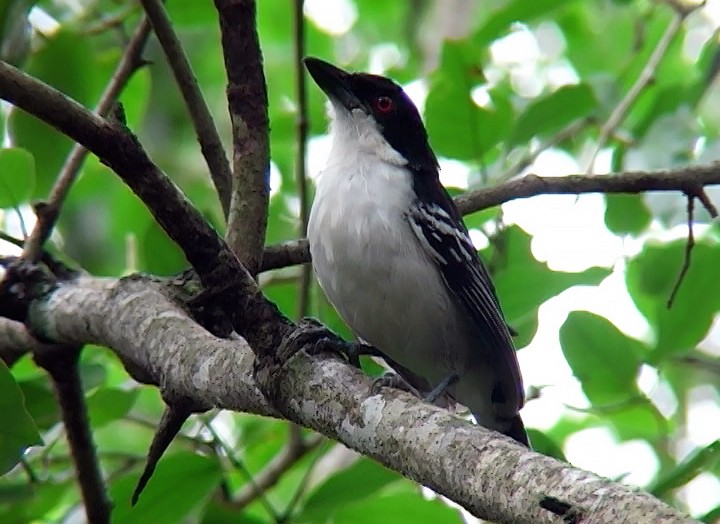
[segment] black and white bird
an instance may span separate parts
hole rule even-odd
[[[479,424],[505,434],[528,446],[528,439],[519,413],[524,401],[523,386],[515,350],[492,283],[472,243],[457,208],[439,180],[439,166],[417,108],[400,86],[388,78],[364,73],[349,73],[317,58],[304,59],[309,73],[331,102],[331,150],[326,169],[322,171],[309,219],[308,232],[313,266],[319,282],[331,303],[356,335],[398,364],[396,371],[417,390],[433,399],[446,396],[468,407]]]

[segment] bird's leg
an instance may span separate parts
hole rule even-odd
[[[433,404],[442,396],[447,392],[449,388],[453,386],[459,379],[459,375],[455,373],[451,373],[446,377],[429,393],[425,396],[423,400],[431,404]]]

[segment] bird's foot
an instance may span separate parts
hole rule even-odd
[[[311,344],[312,348],[308,351],[312,354],[316,354],[326,352],[337,354],[346,359],[349,363],[355,367],[360,368],[359,357],[363,355],[382,356],[380,352],[372,346],[360,343],[345,341],[326,327],[316,319],[309,317],[304,317],[298,324],[297,330],[302,331],[300,336],[305,345]]]
[[[372,395],[378,394],[383,387],[390,387],[402,390],[412,394],[418,398],[422,398],[422,394],[400,375],[393,372],[388,372],[374,380],[371,386],[370,391]]]
[[[429,393],[422,399],[431,404],[435,404],[438,399],[447,393],[450,388],[459,380],[459,374],[453,373],[446,377]]]

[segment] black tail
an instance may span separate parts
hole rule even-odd
[[[504,431],[503,433],[508,436],[527,447],[532,449],[522,420],[520,415],[516,415],[512,420],[511,425],[508,430]]]

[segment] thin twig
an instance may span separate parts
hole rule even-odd
[[[269,500],[264,494],[264,490],[256,484],[255,478],[243,461],[236,456],[234,450],[228,445],[223,440],[212,425],[212,418],[205,416],[201,416],[200,418],[213,439],[213,441],[217,448],[221,449],[233,467],[244,474],[248,483],[247,485],[251,487],[253,492],[257,494],[253,499],[259,497],[262,504],[275,522],[279,521],[280,515]]]
[[[592,193],[631,194],[659,191],[680,191],[686,193],[690,192],[702,201],[712,218],[718,218],[717,210],[705,193],[698,193],[698,188],[720,184],[720,164],[712,163],[707,165],[691,166],[669,170],[643,171],[630,171],[604,176],[570,175],[554,177],[542,177],[531,174],[491,187],[468,191],[456,197],[455,202],[462,214],[466,215],[515,200],[548,194],[559,194],[576,195]],[[308,241],[303,238],[269,246],[264,250],[262,272],[305,263],[310,260]]]
[[[715,374],[720,376],[720,358],[698,351],[694,351],[689,353],[684,353],[672,359],[674,362],[687,365],[692,366],[701,371]]]
[[[588,175],[593,174],[595,161],[610,136],[614,134],[618,127],[622,123],[630,109],[640,95],[652,81],[659,65],[666,53],[671,43],[681,27],[686,15],[678,12],[673,18],[658,42],[653,52],[634,83],[624,97],[614,109],[601,129],[593,154],[589,162],[587,170]]]
[[[293,439],[291,432],[287,445],[263,469],[253,476],[253,481],[247,484],[231,502],[233,508],[240,509],[245,507],[258,497],[262,496],[270,488],[276,484],[283,475],[308,453],[317,447],[326,440],[322,435],[316,434],[304,439]]]
[[[264,250],[262,265],[260,269],[263,272],[306,263],[310,262],[309,245],[307,238],[301,238],[299,239],[286,241],[268,246]]]
[[[23,256],[29,261],[37,261],[42,253],[42,247],[49,236],[56,222],[65,199],[80,170],[83,162],[88,152],[86,148],[79,144],[74,145],[52,189],[46,203],[41,206],[36,206],[37,220],[32,232],[26,241]],[[94,111],[99,115],[104,115],[108,113],[115,103],[119,94],[127,83],[132,74],[143,64],[141,54],[148,36],[150,28],[147,18],[143,18],[137,27],[111,79],[105,89]]]
[[[200,147],[219,197],[225,217],[227,218],[230,205],[232,176],[228,159],[209,109],[201,91],[191,66],[180,41],[172,26],[169,16],[160,0],[141,0],[142,4],[165,54],[184,100],[197,136]]]
[[[683,263],[666,305],[667,309],[671,309],[677,294],[684,279],[690,267],[692,252],[695,245],[693,229],[694,209],[694,195],[689,193],[687,196],[687,214],[688,234]]]
[[[308,193],[306,171],[306,156],[308,121],[305,74],[302,60],[305,54],[305,31],[303,10],[304,0],[294,0],[294,23],[295,73],[297,104],[296,125],[296,150],[295,173],[300,206],[300,237],[307,237],[308,217]],[[311,279],[311,268],[310,264],[304,264],[301,269],[301,276],[299,284],[298,312],[297,317],[303,319],[308,313]]]
[[[108,497],[105,484],[93,441],[79,371],[79,361],[80,347],[73,347],[67,351],[35,355],[36,362],[50,374],[61,411],[68,442],[76,469],[77,478],[88,521],[100,524],[110,521],[111,504]]]
[[[493,187],[469,191],[455,198],[455,202],[463,215],[478,211],[514,200],[546,194],[561,194],[576,195],[590,193],[610,193],[635,194],[656,191],[680,191],[684,193],[695,192],[700,187],[720,184],[720,164],[712,163],[700,166],[688,166],[683,168],[670,170],[640,171],[625,172],[604,176],[570,175],[559,177],[543,177],[531,174]]]
[[[282,521],[288,522],[301,498],[307,489],[309,482],[311,476],[317,463],[323,455],[320,453],[314,457],[304,473],[302,478],[290,501],[286,507],[283,514],[284,520]],[[317,445],[327,441],[322,435],[315,435],[317,438]]]
[[[24,244],[24,241],[14,237],[10,235],[3,231],[0,231],[0,240],[7,242],[17,247],[18,247],[22,248]]]
[[[718,218],[718,210],[702,187],[698,187],[693,191],[693,196],[699,200],[705,208],[709,214],[711,218]]]
[[[520,158],[515,164],[505,171],[496,179],[494,179],[494,183],[500,183],[511,179],[518,175],[529,166],[544,152],[550,148],[577,134],[580,130],[588,124],[591,120],[586,118],[569,125],[551,137],[534,150],[527,153]]]
[[[99,34],[103,32],[117,28],[122,28],[123,24],[129,16],[139,9],[139,5],[132,3],[130,5],[113,14],[106,16],[101,15],[99,21],[87,27],[84,32],[86,35],[91,36]]]

